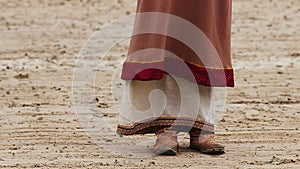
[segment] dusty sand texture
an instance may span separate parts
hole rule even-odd
[[[92,33],[113,20],[135,12],[135,0],[129,0],[57,0],[53,1],[33,0],[16,1],[12,0],[0,0],[0,7],[0,109],[0,168],[123,168],[260,168],[300,168],[300,83],[299,79],[300,75],[300,0],[234,0],[233,43],[233,60],[236,71],[236,89],[229,89],[225,114],[216,131],[218,140],[227,147],[227,154],[220,156],[210,156],[191,151],[187,147],[188,139],[183,140],[179,155],[175,157],[128,158],[121,155],[113,155],[97,145],[87,136],[80,124],[72,107],[72,77],[75,57]],[[112,112],[108,114],[98,113],[98,116],[109,118],[110,126],[117,122],[117,113],[112,111],[113,102],[109,94],[111,74],[120,60],[126,53],[128,43],[122,43],[113,49],[108,56],[108,71],[100,71],[97,77],[97,82],[107,81],[106,85],[96,87],[104,93],[97,92],[95,97],[102,98],[93,104],[99,105],[99,112]],[[107,143],[113,143],[118,138],[113,138]],[[153,144],[147,148],[152,149]]]

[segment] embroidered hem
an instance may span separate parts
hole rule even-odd
[[[186,132],[190,131],[191,128],[202,130],[203,133],[214,133],[214,125],[201,120],[191,119],[193,118],[175,117],[158,117],[156,118],[149,119],[139,122],[137,122],[130,126],[118,125],[117,129],[117,133],[121,135],[126,135],[143,134],[154,133],[160,129],[167,127],[175,128],[177,131]]]

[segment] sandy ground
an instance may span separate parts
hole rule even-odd
[[[151,149],[154,143],[153,136],[146,136],[150,141],[148,146],[144,143],[145,153],[141,147],[142,156],[136,157],[129,152],[125,155],[112,153],[108,149],[104,149],[102,145],[110,146],[115,144],[118,148],[127,147],[136,147],[130,143],[118,142],[118,137],[106,135],[97,126],[93,132],[106,139],[106,144],[100,145],[95,143],[96,139],[88,135],[89,131],[80,124],[73,107],[72,82],[75,59],[89,37],[95,32],[114,19],[134,13],[135,9],[135,0],[57,0],[53,1],[33,0],[16,1],[12,0],[0,0],[0,96],[0,168],[157,168],[300,168],[300,134],[299,130],[300,118],[300,50],[299,46],[300,36],[300,0],[288,0],[284,1],[276,0],[234,0],[233,43],[233,60],[236,71],[236,88],[228,90],[226,109],[223,118],[217,127],[216,133],[217,139],[226,146],[227,154],[219,156],[209,156],[187,149],[188,141],[185,135],[181,135],[181,145],[180,152],[177,157],[165,157],[151,156],[143,159],[145,154],[151,155]],[[90,100],[97,108],[93,110],[95,116],[105,118],[109,126],[115,126],[117,121],[117,114],[112,107],[114,102],[111,97],[110,81],[115,69],[123,58],[128,47],[128,40],[113,48],[106,58],[107,69],[99,71],[96,80],[97,84],[94,100]],[[133,143],[140,136],[127,138]],[[100,40],[110,39],[110,34]]]

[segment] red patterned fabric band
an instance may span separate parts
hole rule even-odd
[[[159,80],[163,78],[164,73],[168,73],[168,74],[187,79],[188,80],[205,86],[214,87],[234,87],[234,73],[233,69],[229,68],[224,69],[214,68],[207,68],[199,66],[189,63],[181,61],[177,59],[168,58],[164,60],[166,61],[147,63],[129,62],[125,62],[123,66],[122,75],[122,80],[140,80],[144,81],[153,80]]]

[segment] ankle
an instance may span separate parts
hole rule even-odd
[[[192,128],[189,132],[190,137],[209,137],[214,135],[214,132],[211,132],[204,130]]]
[[[163,128],[161,129],[160,129],[155,132],[156,136],[164,134],[175,135],[179,134],[178,133],[178,131],[174,129],[170,128]]]

